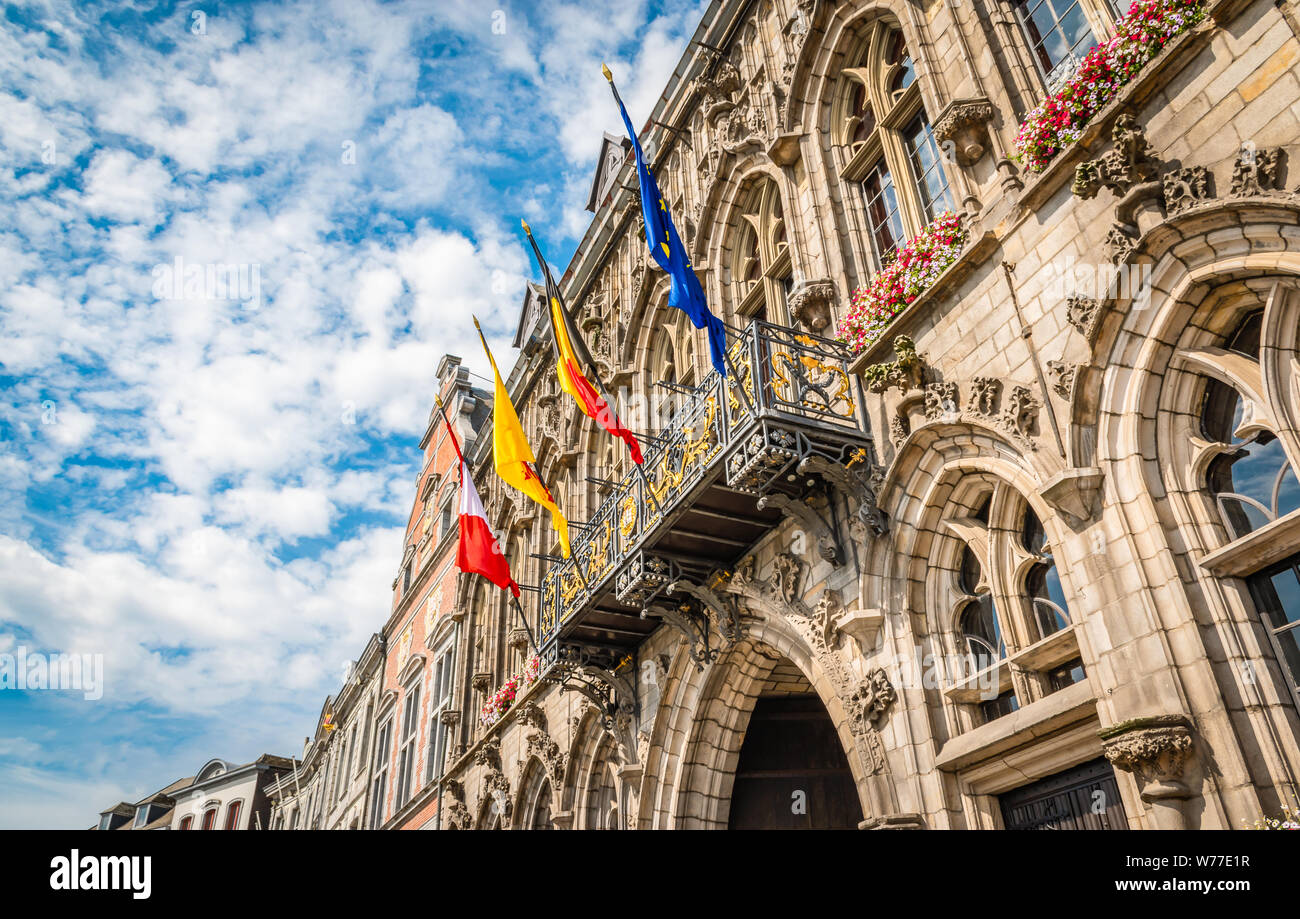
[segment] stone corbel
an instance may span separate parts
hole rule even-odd
[[[483,671],[474,673],[471,680],[472,687],[477,691],[482,692],[486,692],[491,688],[492,682],[492,676],[491,672]]]
[[[529,637],[526,629],[519,627],[511,630],[508,637],[508,645],[512,650],[516,650],[522,652],[526,650],[529,642]]]
[[[1094,467],[1064,469],[1039,489],[1040,496],[1076,526],[1080,526],[1092,519],[1096,512],[1104,475],[1101,469]]]
[[[1193,748],[1191,723],[1185,715],[1168,714],[1133,719],[1099,731],[1104,754],[1113,765],[1134,775],[1140,787],[1142,800],[1151,805],[1153,819],[1159,829],[1187,829],[1181,802],[1194,794],[1183,781],[1184,768]]]
[[[552,822],[557,829],[562,830],[568,830],[573,828],[574,816],[574,812],[570,810],[568,811],[557,811],[552,813],[551,818]]]
[[[816,537],[818,553],[824,559],[837,566],[843,563],[843,554],[837,537],[829,525],[804,501],[795,499],[780,493],[772,492],[761,497],[757,503],[759,510],[774,508],[794,518],[812,534]]]
[[[861,655],[865,657],[871,653],[884,626],[885,618],[883,611],[876,609],[856,609],[840,613],[834,620],[834,625],[837,630],[849,636],[856,644]]]
[[[958,164],[968,167],[978,162],[988,148],[988,126],[995,114],[995,108],[987,98],[981,98],[952,100],[934,121],[934,135],[941,148],[950,152]]]
[[[836,296],[835,285],[825,278],[814,281],[805,281],[795,288],[790,296],[788,304],[792,316],[812,332],[820,333],[830,325],[832,314],[832,305]]]
[[[800,156],[800,140],[803,135],[799,132],[789,132],[785,133],[778,133],[768,146],[767,154],[774,164],[784,167],[792,166],[797,162]]]

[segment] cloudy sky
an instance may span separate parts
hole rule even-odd
[[[0,652],[103,654],[105,696],[92,702],[75,692],[0,691],[0,827],[86,827],[113,802],[138,799],[216,757],[245,761],[265,752],[296,754],[343,668],[386,617],[439,356],[452,351],[483,372],[469,314],[482,318],[503,364],[530,265],[517,228],[525,215],[557,264],[564,265],[588,223],[585,200],[602,131],[623,130],[598,66],[608,59],[634,117],[645,120],[706,7],[704,0],[483,4],[474,0],[142,3],[6,3],[0,40]],[[243,265],[239,285],[193,284],[190,266]]]

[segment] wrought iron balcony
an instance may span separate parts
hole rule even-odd
[[[872,454],[859,379],[847,371],[853,356],[841,343],[758,320],[730,343],[732,372],[726,380],[713,372],[684,401],[645,458],[643,479],[634,469],[620,481],[572,543],[572,558],[551,568],[542,584],[539,640],[544,672],[560,661],[603,659],[597,668],[607,673],[663,621],[699,633],[700,617],[691,615],[681,584],[705,584],[708,578],[730,567],[788,515],[817,521],[806,499],[825,483],[818,469],[868,468]],[[820,528],[819,550],[826,559],[842,556],[833,522]]]

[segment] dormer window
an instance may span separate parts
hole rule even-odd
[[[134,822],[135,827],[141,827],[148,823],[150,808],[148,804],[137,806]]]

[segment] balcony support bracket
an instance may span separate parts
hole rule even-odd
[[[724,648],[729,649],[744,637],[741,615],[734,597],[721,597],[709,587],[684,579],[678,579],[667,586],[666,591],[669,595],[680,592],[694,598],[711,617],[724,643]]]
[[[760,510],[772,508],[794,518],[816,539],[818,553],[824,559],[837,566],[843,563],[844,554],[837,535],[826,521],[803,500],[796,499],[778,492],[773,492],[763,495],[756,504]]]

